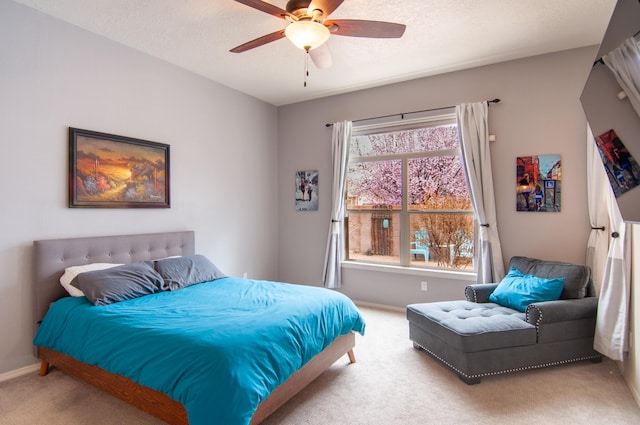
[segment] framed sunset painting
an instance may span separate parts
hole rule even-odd
[[[170,208],[169,145],[160,143],[69,127],[69,207],[110,208]]]

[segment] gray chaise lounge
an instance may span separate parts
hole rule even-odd
[[[466,301],[451,301],[408,305],[406,310],[411,339],[417,349],[424,350],[453,369],[466,384],[478,384],[483,376],[555,365],[589,359],[593,362],[602,361],[602,355],[593,349],[593,338],[595,329],[597,302],[589,268],[585,266],[523,257],[513,257],[509,264],[524,273],[544,278],[566,277],[560,300],[534,303],[529,305],[525,313],[489,302],[489,296],[498,284],[480,284],[470,285],[465,288]]]

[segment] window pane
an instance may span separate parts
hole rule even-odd
[[[474,269],[474,220],[473,213],[419,213],[411,214],[410,226],[411,260],[412,265],[424,265],[448,268],[467,269]],[[422,260],[423,254],[415,250],[427,248],[428,262]]]
[[[459,156],[439,156],[411,159],[408,164],[409,184],[409,210],[472,210],[470,197],[467,186],[462,163]]]
[[[374,134],[362,135],[352,137],[350,145],[350,156],[355,157],[417,152],[435,151],[440,150],[455,149],[459,148],[457,126],[454,124],[438,126]]]
[[[349,212],[348,221],[348,259],[362,261],[370,261],[395,264],[399,264],[399,214],[386,211],[381,212]]]
[[[400,160],[388,160],[384,161],[375,161],[350,164],[347,176],[347,209],[354,209],[363,208],[370,209],[374,208],[395,209],[401,208],[402,202],[402,182],[401,171],[402,169]]]

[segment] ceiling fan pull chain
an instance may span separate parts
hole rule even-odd
[[[305,49],[305,55],[304,70],[305,74],[304,79],[304,87],[307,87],[307,82],[309,74],[309,64],[308,66],[309,60],[309,50],[307,49]]]

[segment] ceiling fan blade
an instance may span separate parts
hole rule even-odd
[[[230,50],[230,52],[236,53],[240,53],[266,44],[280,39],[285,37],[284,30],[279,30],[279,31],[265,35],[240,45]]]
[[[325,19],[342,4],[344,0],[312,0],[308,7],[310,11],[317,9],[322,10],[323,14],[322,13],[321,19]]]
[[[316,48],[309,51],[309,54],[313,62],[317,68],[321,69],[330,67],[332,64],[332,57],[326,41],[320,46]]]
[[[279,18],[284,19],[289,16],[293,16],[285,10],[266,2],[259,0],[235,0],[235,1],[271,15]]]
[[[339,20],[324,21],[324,25],[330,29],[331,33],[336,35],[357,37],[378,38],[399,38],[403,35],[406,28],[405,24],[399,24],[387,22],[362,20],[339,19]]]

